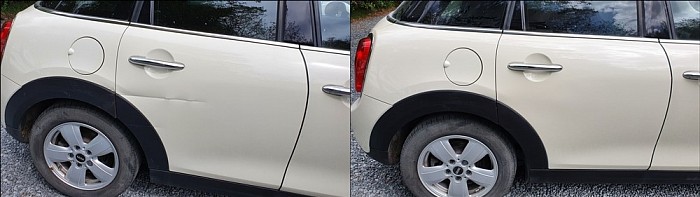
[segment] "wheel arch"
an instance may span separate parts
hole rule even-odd
[[[415,126],[423,120],[435,115],[446,114],[462,114],[500,128],[504,135],[508,136],[518,154],[519,159],[523,160],[527,169],[548,169],[548,163],[545,148],[540,138],[532,126],[521,116],[510,107],[491,98],[471,92],[448,90],[439,90],[420,93],[403,99],[395,104],[380,117],[374,126],[370,138],[370,150],[369,155],[376,160],[386,164],[394,164],[398,162],[401,149],[406,138]]]
[[[68,77],[48,77],[36,79],[27,83],[14,93],[9,99],[4,112],[7,132],[14,138],[21,142],[29,142],[29,133],[34,122],[41,112],[57,102],[66,101],[76,101],[98,109],[107,114],[123,125],[136,140],[149,168],[167,171],[169,167],[166,152],[163,144],[155,129],[145,116],[134,106],[121,96],[112,91],[94,83],[80,79]]]

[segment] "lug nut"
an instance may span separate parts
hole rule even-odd
[[[455,160],[449,160],[450,165],[451,164],[455,164]]]
[[[464,160],[462,160],[461,163],[463,165],[467,165],[470,163],[468,161]]]
[[[88,150],[85,152],[89,155],[91,155],[91,151],[89,150]]]
[[[73,147],[77,150],[80,150],[81,148],[81,147],[76,145],[76,146]]]
[[[74,155],[72,153],[68,153],[68,156],[72,158]]]
[[[93,166],[93,165],[92,161],[88,161],[85,163],[89,166]]]
[[[469,170],[467,170],[466,173],[467,175],[471,175],[473,173]]]
[[[447,169],[445,172],[448,174],[452,173],[451,172],[451,170]]]
[[[454,180],[460,181],[461,179],[462,178],[458,176],[454,178],[456,179]]]

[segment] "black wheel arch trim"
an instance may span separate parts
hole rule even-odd
[[[163,144],[154,127],[142,113],[134,106],[124,98],[112,91],[94,83],[80,79],[68,77],[47,77],[34,80],[25,84],[16,92],[12,95],[7,104],[5,111],[5,120],[7,127],[7,132],[14,138],[22,142],[28,142],[28,136],[23,136],[21,131],[24,117],[26,112],[36,104],[55,99],[66,99],[75,100],[89,104],[105,112],[125,125],[126,127],[136,139],[142,150],[148,166],[152,170],[161,170],[165,171],[169,170],[167,155]]]
[[[447,90],[441,90],[421,93],[406,98],[396,103],[380,117],[373,127],[370,138],[370,151],[368,155],[379,162],[387,164],[393,164],[399,161],[391,157],[396,157],[395,151],[390,150],[392,141],[406,127],[426,116],[439,113],[463,113],[479,117],[489,121],[501,127],[512,137],[524,156],[525,164],[528,169],[548,169],[548,163],[546,151],[539,136],[531,125],[520,115],[510,107],[491,98],[471,92]]]

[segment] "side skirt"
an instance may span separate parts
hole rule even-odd
[[[558,182],[581,183],[619,183],[642,184],[700,184],[700,171],[659,171],[637,170],[557,170],[535,169],[530,169],[528,178],[530,182]]]
[[[303,196],[305,195],[296,194],[278,190],[231,182],[209,178],[175,172],[150,169],[150,181],[153,183],[192,189],[207,192],[233,196],[248,196],[252,197],[263,196],[280,197],[285,196]]]

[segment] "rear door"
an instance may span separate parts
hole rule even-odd
[[[142,23],[133,24],[124,32],[119,51],[117,75],[117,93],[125,98],[139,109],[155,127],[166,148],[170,171],[278,189],[299,134],[305,110],[308,92],[306,70],[298,44],[281,43],[278,37],[278,2],[266,1],[255,2],[209,1],[156,1],[145,6],[144,10],[153,9],[152,18],[146,13],[139,18]]]
[[[524,15],[524,21],[514,20],[510,29],[517,27],[524,30],[506,30],[499,42],[496,65],[498,100],[518,112],[534,127],[545,145],[550,169],[647,169],[666,113],[671,85],[671,78],[665,54],[657,39],[639,37],[637,2],[563,1],[526,1],[518,6],[514,19]]]
[[[315,35],[315,43],[307,43],[301,46],[301,51],[307,66],[309,79],[309,96],[308,105],[302,130],[297,145],[291,158],[281,190],[315,196],[349,196],[350,164],[350,121],[349,97],[350,89],[350,28],[349,1],[321,1],[312,3],[301,1],[287,1],[286,24],[285,36],[295,34],[288,30],[299,29],[307,29],[311,31],[300,35]],[[292,24],[310,28],[290,28]]]
[[[665,50],[671,65],[673,84],[667,117],[654,154],[651,170],[700,170],[700,84],[699,80],[700,70],[700,2],[694,1],[672,1],[668,3],[672,14],[674,39],[661,39],[661,43]]]

